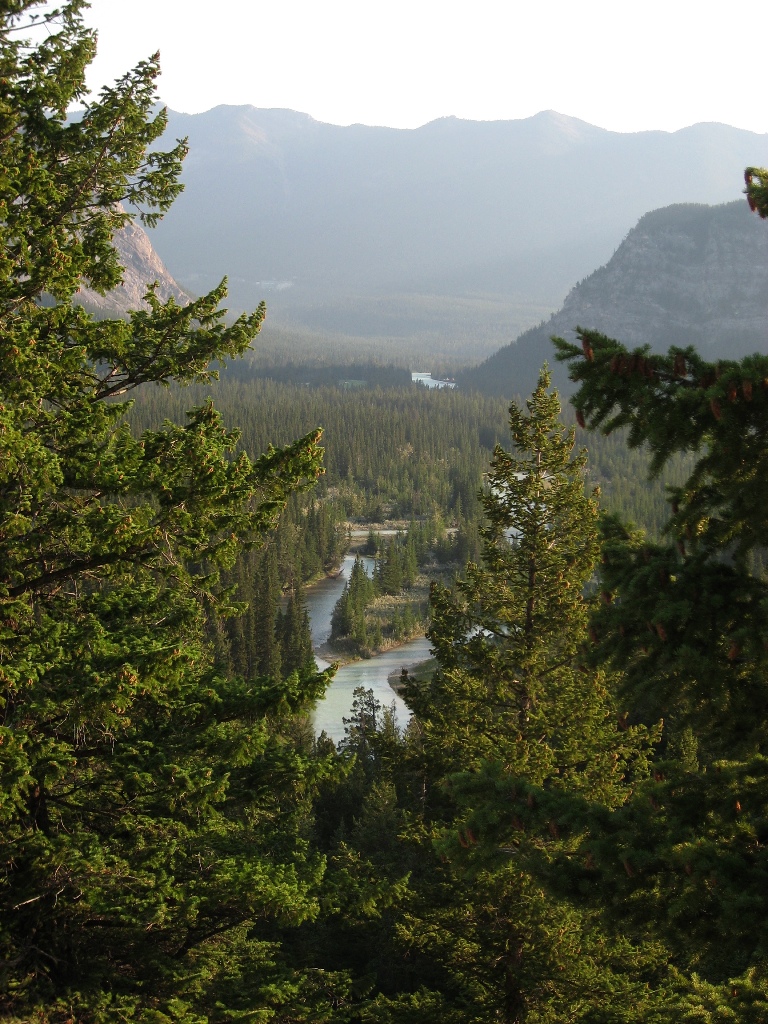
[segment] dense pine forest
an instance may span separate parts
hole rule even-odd
[[[348,390],[335,384],[309,387],[256,378],[242,380],[224,371],[221,379],[204,388],[148,390],[137,395],[130,419],[137,429],[158,426],[166,418],[181,422],[189,405],[211,397],[227,423],[236,423],[240,432],[239,447],[254,458],[270,444],[283,444],[318,427],[322,428],[323,472],[312,498],[332,497],[342,516],[354,521],[380,523],[385,519],[406,520],[438,514],[448,520],[462,514],[476,519],[480,513],[477,499],[495,444],[508,442],[508,409],[511,399],[520,402],[524,396],[496,399],[457,390],[430,390],[416,386]],[[587,486],[600,486],[602,506],[639,524],[656,537],[666,521],[665,482],[648,479],[650,464],[646,450],[627,447],[624,431],[606,436],[577,428],[577,447],[588,446]],[[665,478],[674,484],[683,481],[691,460],[677,453],[670,461]],[[563,423],[574,424],[574,412],[564,408]]]
[[[241,449],[254,458],[271,443],[282,443],[322,425],[323,474],[311,493],[291,498],[276,530],[261,550],[240,556],[230,582],[237,585],[239,599],[248,603],[247,624],[235,619],[224,628],[223,635],[235,634],[238,647],[253,647],[249,660],[266,665],[267,649],[281,642],[266,638],[270,628],[257,621],[275,622],[281,596],[335,568],[346,546],[344,525],[397,524],[418,548],[418,566],[431,562],[460,574],[466,562],[479,557],[482,511],[477,497],[484,484],[493,448],[508,435],[508,402],[462,391],[430,390],[413,385],[348,389],[338,384],[292,385],[251,376],[236,364],[237,373],[223,372],[222,378],[203,389],[153,390],[139,394],[130,416],[134,431],[160,426],[164,419],[182,421],[186,405],[212,398],[227,422],[239,424]],[[648,480],[649,459],[646,451],[628,448],[624,434],[589,436],[578,427],[577,445],[589,445],[590,456],[586,469],[587,486],[599,486],[601,506],[643,526],[651,536],[657,536],[666,518],[665,483]],[[383,640],[402,639],[425,627],[424,594],[393,609],[381,624],[360,618],[374,596],[403,590],[378,583],[359,604],[356,628],[334,630],[335,639],[352,638],[353,644],[336,644],[337,654],[348,655],[379,648]],[[687,462],[678,455],[665,479],[681,482]],[[266,560],[273,564],[272,578],[280,583],[264,590]],[[370,552],[380,555],[380,570],[387,569],[387,550]],[[573,412],[564,409],[564,420],[574,423]],[[406,581],[413,587],[414,570]]]
[[[270,379],[237,362],[257,340],[265,308],[227,322],[224,285],[182,307],[148,292],[148,307],[118,320],[96,320],[74,300],[82,283],[107,292],[122,279],[111,236],[134,215],[151,224],[174,202],[185,145],[155,153],[166,119],[156,106],[157,57],[141,64],[70,119],[96,48],[79,0],[52,9],[38,0],[13,0],[0,15],[0,812],[0,1020],[13,1024],[219,1024],[236,1021],[372,1024],[678,1024],[768,1021],[766,929],[768,582],[765,577],[768,356],[709,364],[691,347],[659,355],[583,329],[577,345],[556,339],[550,357],[565,362],[576,387],[571,409],[562,407],[544,367],[533,395],[494,400],[459,392],[428,392],[386,376],[350,391],[328,377]],[[311,712],[333,677],[314,663],[305,602],[306,586],[337,567],[356,526],[376,566],[370,579],[359,560],[335,614],[337,634],[364,649],[419,625],[366,618],[372,600],[396,598],[433,570],[429,606],[419,609],[435,655],[435,669],[400,680],[412,716],[406,727],[366,689],[358,690],[339,745],[312,731]],[[768,217],[768,170],[747,169],[747,202],[755,215]]]

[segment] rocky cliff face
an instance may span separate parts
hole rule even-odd
[[[673,206],[646,214],[623,242],[611,260],[570,292],[560,312],[551,320],[556,334],[577,325],[594,327],[631,345],[648,343],[657,348],[675,344],[694,344],[703,351],[711,349],[724,358],[732,347],[754,350],[768,341],[768,226],[753,215],[743,201],[716,207],[689,205]]]
[[[125,272],[122,284],[105,295],[84,287],[77,296],[77,301],[98,315],[106,317],[120,316],[133,309],[146,308],[144,297],[149,284],[158,281],[157,295],[160,299],[165,300],[172,296],[181,304],[189,303],[191,296],[177,284],[153,248],[147,233],[137,224],[131,223],[116,234],[113,240]]]
[[[554,359],[549,339],[553,334],[572,339],[577,326],[596,329],[631,346],[649,344],[657,351],[672,345],[695,345],[707,358],[737,358],[754,351],[768,352],[768,225],[750,212],[744,200],[719,206],[675,205],[645,214],[625,238],[609,262],[571,289],[562,307],[548,321],[528,331],[462,378],[462,384],[495,394],[526,394],[534,385],[540,364]],[[559,386],[565,385],[562,369],[554,375]]]

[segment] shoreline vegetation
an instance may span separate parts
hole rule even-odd
[[[374,627],[371,632],[380,642],[362,645],[350,635],[327,640],[313,649],[315,655],[324,660],[340,666],[375,658],[425,636],[426,619],[418,614],[428,608],[430,587],[433,582],[446,582],[456,571],[457,565],[441,565],[434,561],[421,566],[412,584],[395,594],[380,594],[367,605],[365,612],[367,622]],[[399,520],[385,520],[378,523],[354,524],[350,522],[344,524],[350,543],[347,554],[363,557],[377,557],[369,553],[370,538],[374,536],[379,540],[407,536],[409,522]],[[400,636],[383,636],[382,632],[393,620],[402,621],[404,614],[415,616],[412,629],[401,628]],[[324,578],[330,579],[339,578],[343,570],[340,564],[308,585],[307,590]],[[389,684],[397,694],[401,691],[401,673],[390,674]],[[430,659],[413,667],[409,675],[424,675],[423,665],[433,667],[434,659]]]

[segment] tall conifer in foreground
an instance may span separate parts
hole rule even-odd
[[[430,638],[440,668],[427,688],[414,688],[410,697],[421,721],[431,762],[443,765],[446,773],[474,768],[486,761],[498,762],[508,773],[524,776],[532,785],[551,784],[574,791],[585,790],[611,804],[635,749],[634,734],[622,744],[612,703],[601,674],[587,669],[584,658],[589,602],[585,594],[598,557],[597,494],[585,495],[586,451],[574,454],[574,430],[560,424],[558,393],[548,393],[549,375],[544,370],[524,412],[513,404],[510,408],[511,453],[496,445],[481,500],[486,522],[480,564],[470,563],[453,592],[439,585],[433,586]],[[626,746],[626,756],[616,756]]]
[[[477,1021],[652,1020],[652,1013],[644,995],[644,976],[656,971],[655,955],[643,954],[628,940],[612,941],[600,930],[597,897],[579,855],[584,829],[570,815],[571,802],[595,801],[608,809],[622,805],[647,767],[649,733],[626,726],[600,672],[587,668],[584,657],[589,602],[584,594],[598,554],[597,501],[584,493],[585,451],[574,455],[574,432],[558,422],[560,407],[545,370],[525,410],[510,407],[511,452],[496,446],[482,499],[485,518],[481,564],[470,564],[454,592],[435,586],[430,637],[440,667],[427,686],[411,685],[407,697],[419,720],[427,772],[447,790],[432,797],[436,845],[454,875],[430,908],[402,928],[416,950],[428,950],[447,975],[442,991],[425,998],[424,1006],[453,1020]],[[415,1020],[412,998],[380,1002],[382,1020]]]
[[[768,586],[764,568],[768,534],[768,357],[756,354],[737,361],[706,362],[692,347],[654,354],[647,346],[633,350],[597,332],[579,329],[580,346],[553,339],[578,388],[573,400],[579,419],[592,429],[628,427],[631,446],[648,445],[658,474],[676,451],[693,452],[693,469],[682,486],[669,488],[669,517],[662,543],[650,543],[639,531],[611,517],[604,525],[601,578],[610,602],[594,611],[592,663],[622,668],[622,697],[635,720],[665,718],[665,740],[653,774],[619,815],[594,824],[592,850],[610,908],[615,908],[622,928],[641,928],[666,943],[677,975],[678,1000],[666,1019],[673,1021],[768,1021],[768,903],[766,899],[768,778]],[[767,171],[750,168],[746,173],[750,206],[765,217]]]
[[[0,794],[0,1019],[57,1024],[126,1020],[196,1024],[210,1018],[271,1020],[290,999],[295,1021],[314,1000],[312,977],[300,978],[283,962],[272,931],[314,915],[322,859],[309,853],[303,834],[313,768],[285,737],[292,717],[322,691],[323,678],[224,679],[213,669],[203,621],[229,611],[216,573],[231,564],[239,545],[256,543],[296,488],[312,484],[321,466],[316,434],[251,461],[209,401],[189,412],[186,422],[132,434],[126,420],[131,392],[147,384],[208,382],[210,362],[244,352],[260,328],[264,309],[224,325],[224,285],[183,308],[147,293],[148,308],[119,321],[96,321],[72,301],[82,282],[108,290],[122,278],[111,234],[130,219],[121,202],[139,207],[151,224],[176,196],[183,142],[167,153],[147,151],[165,127],[165,114],[154,112],[157,59],[141,63],[71,121],[66,109],[86,95],[84,72],[95,51],[95,36],[82,25],[83,0],[72,0],[56,10],[36,0],[12,0],[0,9]]]

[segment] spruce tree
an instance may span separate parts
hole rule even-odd
[[[586,451],[574,453],[574,430],[559,423],[559,397],[548,391],[549,375],[544,370],[525,412],[513,404],[510,408],[511,453],[496,445],[481,500],[485,519],[481,564],[470,563],[453,591],[437,584],[432,591],[432,622],[429,635],[440,668],[428,688],[415,688],[411,695],[435,763],[443,763],[446,772],[472,768],[489,759],[502,762],[507,770],[539,785],[545,782],[609,795],[625,767],[615,758],[617,737],[611,701],[601,675],[588,670],[583,656],[589,605],[585,592],[598,557],[597,494],[585,495]]]
[[[401,548],[394,536],[387,544],[380,560],[381,566],[380,584],[382,593],[389,595],[398,595],[403,588],[403,560]]]
[[[275,678],[280,678],[282,674],[281,647],[277,623],[281,590],[278,575],[277,556],[274,546],[270,545],[261,557],[258,568],[252,602],[255,608],[254,630],[252,640],[254,647],[254,674]]]
[[[281,959],[270,930],[316,914],[316,888],[323,866],[302,841],[309,764],[287,738],[290,719],[323,689],[320,677],[279,681],[227,679],[215,670],[204,623],[235,609],[217,581],[241,547],[257,543],[295,488],[312,484],[321,465],[316,434],[252,460],[208,400],[190,411],[185,423],[132,432],[129,396],[144,385],[208,382],[211,362],[243,353],[259,330],[264,308],[225,325],[224,285],[182,308],[147,291],[147,307],[122,319],[97,321],[72,301],[82,282],[102,290],[119,285],[122,271],[110,238],[136,207],[151,225],[176,196],[183,142],[167,153],[147,150],[166,127],[165,113],[155,113],[157,58],[142,63],[70,119],[68,107],[86,97],[85,70],[95,51],[95,35],[82,24],[83,0],[67,1],[56,10],[35,0],[12,0],[0,14],[0,679],[0,1017],[22,1021],[192,1021],[241,1015],[270,1019],[288,999],[301,1006],[303,981]]]
[[[286,609],[281,621],[281,666],[284,674],[295,672],[305,675],[314,673],[315,665],[309,619],[304,593],[300,583],[296,582],[288,599]]]
[[[581,863],[582,826],[575,822],[569,808],[591,800],[611,809],[622,806],[631,791],[631,781],[645,773],[650,735],[642,728],[627,727],[608,690],[605,675],[585,664],[589,602],[585,594],[598,556],[597,496],[584,494],[585,451],[574,454],[574,432],[558,422],[560,406],[545,369],[525,410],[510,407],[511,453],[496,445],[481,500],[485,516],[481,564],[470,564],[455,590],[433,587],[431,639],[439,668],[428,685],[410,684],[406,696],[418,718],[426,773],[441,784],[431,798],[436,847],[454,875],[428,909],[401,927],[414,949],[428,950],[447,977],[441,992],[423,998],[431,1013],[472,1021],[651,1020],[651,1010],[644,996],[626,1006],[642,972],[657,970],[655,956],[642,954],[631,941],[612,942],[601,928],[595,905],[599,897]],[[412,1000],[379,1001],[382,1020],[414,1020]]]
[[[622,670],[622,700],[634,721],[664,719],[664,739],[652,778],[638,787],[631,802],[615,818],[594,821],[593,856],[610,907],[619,908],[620,927],[642,929],[666,944],[676,973],[679,998],[667,1020],[768,1020],[768,1003],[765,823],[768,765],[765,706],[768,695],[768,587],[763,566],[768,527],[766,509],[768,470],[768,357],[760,355],[711,363],[692,348],[671,348],[667,354],[654,353],[646,346],[632,350],[597,332],[579,329],[579,346],[553,339],[578,388],[573,399],[579,420],[593,430],[627,429],[629,445],[649,447],[657,476],[676,452],[689,452],[693,467],[682,485],[668,488],[668,518],[661,541],[652,544],[640,531],[612,516],[604,522],[600,576],[606,600],[592,615],[592,663]],[[750,206],[765,217],[765,170],[746,171]]]

